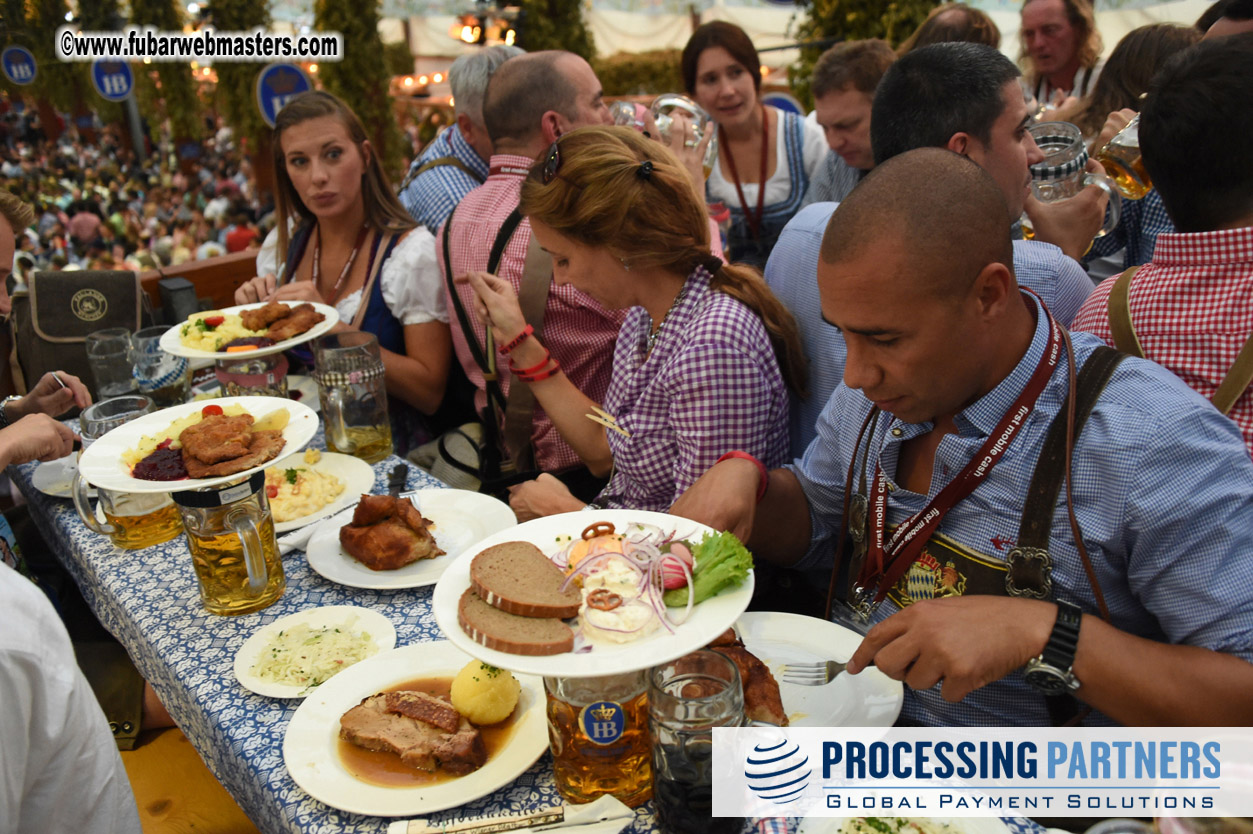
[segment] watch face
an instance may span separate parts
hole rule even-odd
[[[1026,671],[1025,679],[1031,686],[1047,695],[1056,695],[1068,693],[1070,689],[1065,673],[1050,666],[1040,664]]]

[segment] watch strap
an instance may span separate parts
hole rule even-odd
[[[1058,610],[1053,629],[1041,655],[1041,660],[1048,665],[1063,671],[1069,671],[1073,665],[1079,637],[1079,633],[1083,610],[1069,602],[1057,600]]]

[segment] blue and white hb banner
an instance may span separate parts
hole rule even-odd
[[[964,729],[784,728],[714,728],[714,816],[946,816],[950,817],[1063,816],[1109,817],[1200,816],[1253,817],[1253,728]]]

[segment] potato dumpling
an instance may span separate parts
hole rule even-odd
[[[475,725],[488,725],[501,722],[511,715],[519,701],[520,685],[511,673],[476,660],[465,666],[453,680],[451,688],[451,702],[455,709]]]

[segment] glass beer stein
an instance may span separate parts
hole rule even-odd
[[[202,602],[210,613],[221,615],[240,615],[263,609],[277,601],[285,591],[285,577],[275,537],[274,524],[264,488],[266,474],[262,469],[243,482],[219,488],[174,493],[174,500],[181,511]]]
[[[1096,153],[1096,157],[1113,179],[1116,187],[1123,196],[1129,199],[1136,200],[1143,198],[1153,188],[1151,178],[1143,164],[1138,136],[1139,114],[1138,114],[1102,148]]]
[[[142,549],[171,540],[183,530],[178,510],[168,493],[127,493],[98,488],[98,502],[106,521],[100,522],[90,504],[87,491],[87,482],[76,471],[72,492],[73,501],[80,518],[92,531],[109,537],[115,546],[125,549]],[[154,410],[152,401],[146,396],[125,396],[99,402],[83,410],[80,419],[80,433],[84,449],[109,431]]]
[[[578,804],[590,802],[605,794],[611,794],[628,806],[635,807],[652,797],[652,777],[647,695],[648,671],[642,670],[623,674],[586,678],[545,677],[550,740],[556,786],[565,801]]]
[[[1103,226],[1096,234],[1098,238],[1108,234],[1119,224],[1122,199],[1108,176],[1086,172],[1088,154],[1079,128],[1067,122],[1043,122],[1030,126],[1028,130],[1044,156],[1044,161],[1030,166],[1033,193],[1040,202],[1057,202],[1077,196],[1087,185],[1097,185],[1109,195],[1109,206]],[[1029,219],[1024,211],[1024,237],[1031,240],[1034,236]]]
[[[676,114],[681,114],[692,124],[692,136],[685,139],[685,146],[694,147],[700,143],[708,131],[715,131],[703,156],[703,171],[706,179],[710,174],[718,156],[718,145],[716,127],[710,115],[695,102],[686,96],[675,94],[663,94],[652,102],[651,111],[656,125],[663,138],[668,137],[676,122],[682,123],[681,118],[676,119]]]
[[[328,450],[356,456],[373,465],[392,454],[392,439],[383,366],[376,337],[369,332],[347,331],[322,337],[315,344],[315,379],[319,386],[319,394]]]

